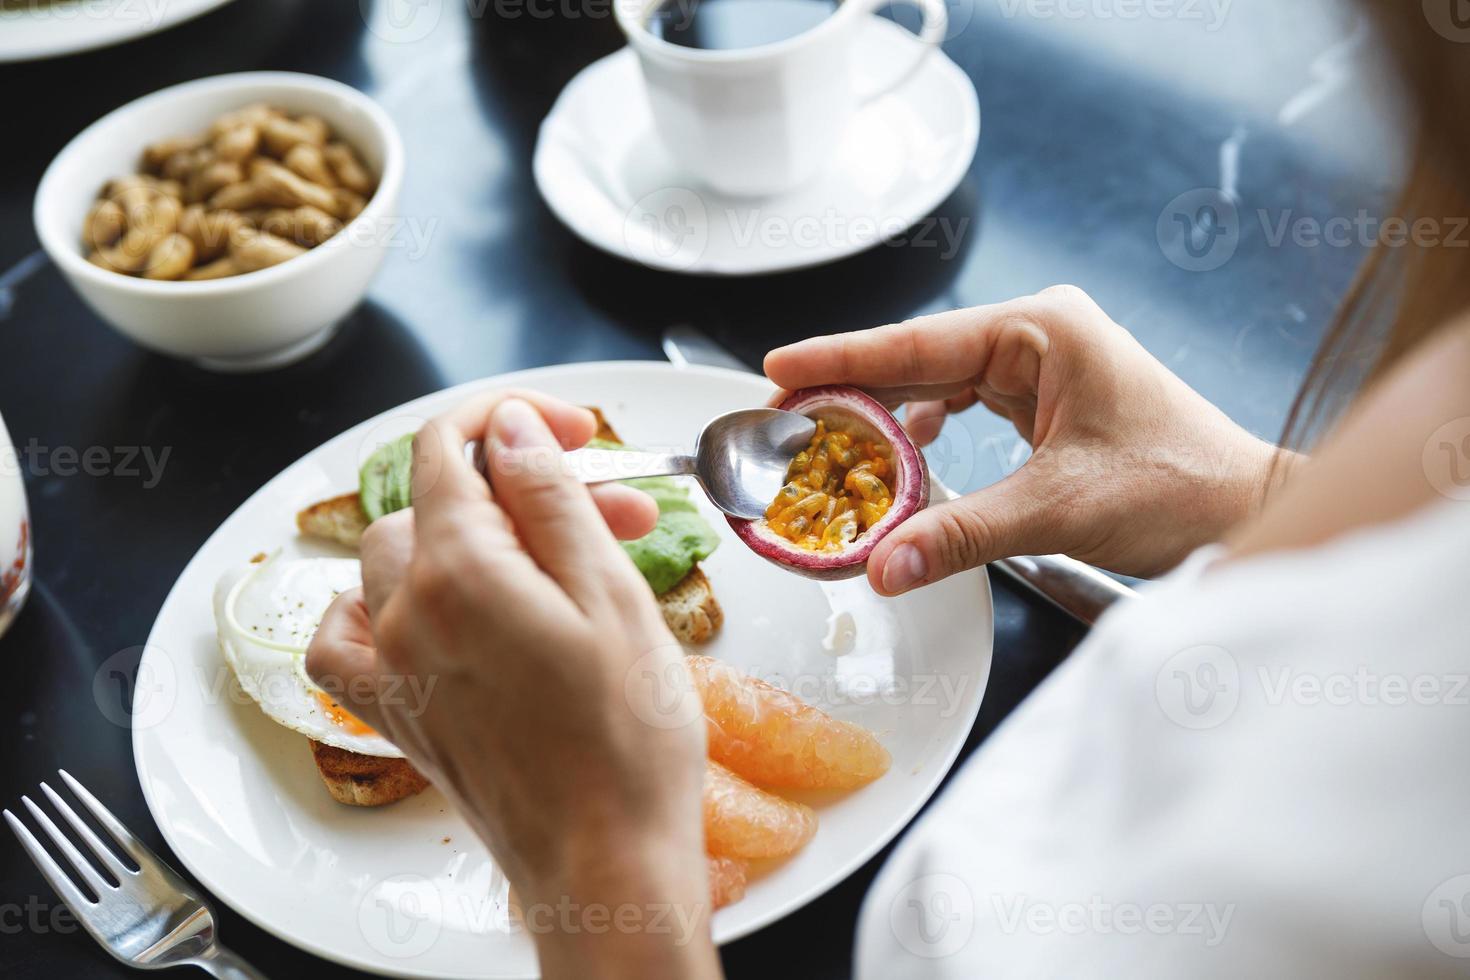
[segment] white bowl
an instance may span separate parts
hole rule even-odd
[[[280,367],[309,355],[328,341],[338,322],[359,303],[386,252],[402,179],[403,149],[395,125],[375,102],[349,86],[312,75],[281,72],[251,72],[204,78],[158,91],[114,110],[77,135],[50,164],[40,183],[33,211],[41,245],[88,305],[104,320],[143,346],[217,370],[248,371]],[[144,147],[163,138],[204,131],[219,115],[260,100],[294,113],[319,114],[341,138],[353,146],[379,179],[378,189],[362,213],[328,242],[282,264],[235,277],[202,281],[151,281],[112,272],[86,262],[80,237],[87,211],[107,180],[134,173]]]
[[[19,457],[10,441],[3,417],[0,415],[0,637],[4,634],[24,603],[29,591],[33,566],[26,499]]]

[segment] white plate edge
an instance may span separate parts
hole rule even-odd
[[[234,0],[196,0],[195,5],[181,9],[169,8],[156,25],[141,24],[124,27],[103,18],[102,23],[109,24],[112,28],[100,27],[93,33],[78,41],[63,37],[40,46],[24,47],[18,44],[7,45],[0,39],[0,64],[22,63],[45,60],[88,52],[125,43],[159,33],[208,13]],[[73,20],[58,20],[59,23],[73,23]],[[21,18],[16,16],[16,23],[22,23]]]

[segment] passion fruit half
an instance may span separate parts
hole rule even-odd
[[[931,489],[925,459],[896,418],[878,401],[857,389],[843,386],[823,386],[794,391],[775,407],[817,420],[819,428],[810,445],[793,459],[787,471],[787,481],[760,520],[727,518],[738,537],[755,552],[775,564],[808,577],[825,580],[847,579],[863,574],[872,549],[894,528],[928,505]]]

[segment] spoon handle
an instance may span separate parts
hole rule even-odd
[[[695,458],[691,456],[624,450],[609,450],[585,448],[565,453],[560,457],[573,476],[582,484],[594,484],[657,476],[693,474],[695,470]],[[465,444],[465,458],[477,472],[489,479],[483,444],[480,440],[473,440]]]
[[[695,470],[695,458],[691,456],[626,450],[580,449],[564,454],[563,458],[572,475],[586,485],[647,477],[692,474]]]

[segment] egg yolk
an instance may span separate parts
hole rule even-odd
[[[349,711],[336,702],[326,692],[318,691],[315,696],[331,722],[350,734],[357,735],[371,735],[376,734],[375,730],[362,721]]]
[[[825,422],[818,419],[816,432],[807,448],[796,456],[788,468],[787,481],[766,511],[766,521],[773,532],[809,551],[840,551],[883,518],[892,505],[892,494],[886,481],[892,476],[891,448],[884,443],[856,438],[848,432],[829,430]]]

